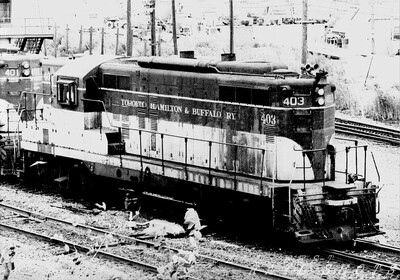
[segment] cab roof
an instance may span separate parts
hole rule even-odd
[[[120,56],[100,55],[87,55],[89,56],[84,56],[73,60],[69,60],[64,66],[59,69],[56,73],[57,76],[67,76],[79,78],[84,78],[94,70],[98,68],[102,63],[113,60]]]

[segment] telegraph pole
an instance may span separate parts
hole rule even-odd
[[[302,51],[301,62],[304,66],[307,62],[307,54],[308,50],[307,45],[307,29],[308,9],[307,5],[308,6],[307,0],[303,0],[303,6],[302,25]]]
[[[234,31],[233,8],[233,0],[230,0],[230,53],[233,54],[234,52]]]
[[[172,0],[172,23],[173,41],[174,51],[174,55],[177,55],[178,53],[177,39],[176,24],[176,15],[175,0]]]
[[[375,1],[373,0],[371,0],[371,54],[375,54],[375,11],[374,13],[375,5]]]
[[[132,56],[132,34],[131,14],[131,0],[127,0],[127,36],[126,40],[127,56]],[[118,47],[119,46],[116,46],[116,51]],[[117,37],[118,38],[118,34]],[[118,43],[118,39],[117,40]]]
[[[151,14],[150,12],[151,18],[151,54],[152,56],[156,56],[156,28],[155,9],[155,0],[151,0],[150,5]]]

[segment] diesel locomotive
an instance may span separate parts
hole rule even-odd
[[[0,49],[0,132],[6,132],[15,130],[15,126],[18,121],[16,112],[22,111],[24,105],[33,105],[33,101],[24,97],[22,93],[28,91],[33,91],[38,92],[42,91],[41,59],[38,55],[26,53],[4,51]]]
[[[335,176],[335,147],[331,144],[335,131],[335,86],[328,82],[327,73],[315,66],[308,66],[299,73],[290,70],[283,64],[260,61],[221,61],[186,58],[89,56],[70,61],[54,73],[48,99],[33,119],[22,120],[20,140],[18,146],[22,160],[13,164],[21,175],[37,180],[42,179],[84,192],[104,188],[134,192],[139,195],[150,195],[192,203],[200,213],[210,212],[216,217],[228,216],[251,218],[262,228],[287,232],[303,243],[330,241],[345,241],[380,233],[376,210],[378,187],[357,173],[350,181],[347,176]]]

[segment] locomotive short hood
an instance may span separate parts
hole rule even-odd
[[[120,56],[98,55],[90,55],[86,56],[76,59],[77,60],[72,60],[59,69],[56,73],[57,76],[70,76],[72,72],[75,77],[80,77],[84,78],[92,74],[93,70],[97,69],[102,63],[118,58]]]

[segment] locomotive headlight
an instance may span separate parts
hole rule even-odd
[[[320,106],[324,105],[325,101],[323,97],[318,97],[320,98],[316,98],[318,99],[316,100],[319,106],[320,104]]]
[[[31,72],[30,69],[25,69],[22,71],[22,75],[25,76],[29,76]]]
[[[320,88],[317,92],[319,96],[320,94],[320,96],[324,95],[324,89],[321,88],[321,90]]]
[[[22,64],[22,66],[24,69],[28,69],[30,66],[28,61],[24,61]]]

